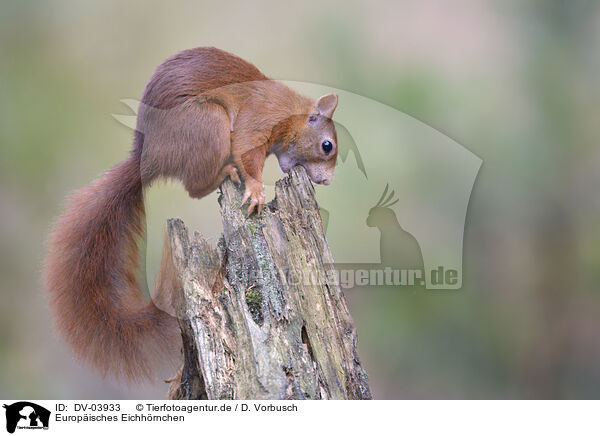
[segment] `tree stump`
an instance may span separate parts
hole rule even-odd
[[[212,247],[197,231],[191,239],[183,222],[177,218],[168,221],[168,239],[173,262],[181,283],[180,293],[177,297],[176,311],[182,332],[184,348],[184,364],[179,379],[171,386],[170,397],[176,399],[371,399],[367,375],[361,366],[357,351],[357,334],[337,279],[332,256],[326,241],[313,187],[303,167],[295,167],[285,179],[276,182],[276,198],[265,206],[261,216],[246,217],[246,208],[241,206],[242,190],[227,179],[221,186],[220,203],[224,232],[216,247]]]

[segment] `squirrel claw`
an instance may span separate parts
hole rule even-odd
[[[251,199],[247,210],[248,212],[248,217],[252,214],[255,208],[257,209],[257,215],[260,215],[265,201],[265,195],[262,189],[256,190],[249,188],[246,191],[242,200],[242,204],[245,204],[248,199]]]
[[[259,202],[255,199],[252,199],[248,208],[248,215],[249,217],[252,213],[254,209],[258,203]]]

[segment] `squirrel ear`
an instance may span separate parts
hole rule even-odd
[[[337,107],[338,99],[337,95],[330,93],[322,96],[317,99],[314,107],[313,113],[329,118],[332,118],[333,113]]]

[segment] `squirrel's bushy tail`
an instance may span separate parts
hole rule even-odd
[[[118,164],[90,185],[74,193],[68,203],[66,211],[58,220],[55,231],[51,234],[45,264],[44,281],[50,297],[49,301],[58,331],[67,341],[77,356],[105,374],[109,373],[133,381],[150,379],[157,362],[179,357],[180,343],[176,319],[155,306],[154,302],[146,303],[138,283],[139,261],[138,240],[144,236],[143,220],[145,215],[139,155],[134,151],[130,157]],[[158,280],[158,294],[172,291],[160,288],[165,282]],[[155,295],[155,301],[165,299],[164,295]]]

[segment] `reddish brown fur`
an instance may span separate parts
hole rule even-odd
[[[145,304],[135,274],[139,267],[137,239],[144,235],[142,224],[144,209],[138,158],[132,154],[130,158],[117,165],[89,186],[75,193],[70,199],[65,213],[57,223],[56,231],[51,235],[45,269],[45,284],[50,293],[50,306],[54,313],[58,330],[67,340],[79,358],[88,362],[103,373],[110,372],[133,380],[150,377],[157,357],[177,356],[178,342],[176,319],[156,308],[153,303]],[[158,287],[158,294],[170,290]],[[157,355],[156,350],[167,351]]]
[[[304,165],[316,183],[330,183],[337,155],[337,140],[331,119],[338,98],[330,94],[313,101],[266,77],[253,65],[236,56],[214,48],[198,48],[179,53],[160,65],[146,87],[142,98],[133,148],[130,156],[88,187],[73,194],[49,241],[44,277],[58,329],[79,357],[104,373],[108,372],[134,380],[151,377],[155,359],[178,357],[179,339],[176,319],[154,305],[169,311],[172,290],[179,285],[168,252],[164,253],[153,302],[145,303],[136,277],[139,266],[137,239],[144,236],[142,221],[144,217],[143,189],[159,177],[178,178],[192,197],[202,197],[216,188],[228,174],[236,179],[238,170],[246,183],[246,197],[251,200],[250,209],[265,202],[262,190],[262,170],[266,156],[275,153],[284,172],[297,164]],[[324,139],[335,144],[331,153],[324,153],[320,145]]]

